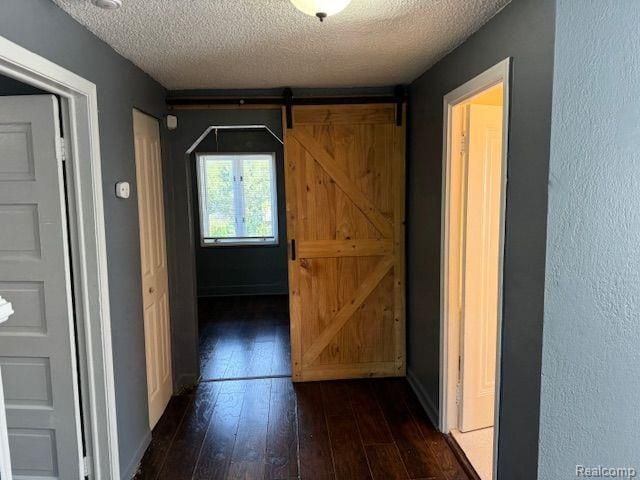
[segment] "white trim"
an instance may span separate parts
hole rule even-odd
[[[257,130],[264,129],[276,139],[279,143],[284,144],[283,140],[279,137],[266,125],[262,124],[263,125],[213,125],[208,127],[196,140],[189,148],[185,153],[190,155],[204,139],[208,136],[211,131],[224,130]]]
[[[277,175],[276,152],[233,153],[199,152],[196,156],[196,174],[198,187],[200,238],[200,246],[204,248],[212,248],[232,246],[279,246],[278,222]],[[236,231],[237,237],[220,238],[206,237],[202,233],[208,230],[208,220],[205,214],[207,207],[205,176],[202,172],[205,168],[205,161],[212,157],[222,160],[231,160],[233,165],[234,197],[234,207],[236,214]],[[271,162],[270,176],[271,196],[271,218],[273,229],[273,235],[266,237],[249,237],[244,235],[245,225],[238,215],[245,212],[244,190],[242,184],[244,160],[258,157],[270,158]]]
[[[12,471],[10,462],[8,434],[5,410],[5,406],[3,389],[2,374],[0,369],[0,479],[5,480],[12,480]],[[12,308],[12,304],[7,301],[0,296],[0,324],[8,320],[8,319],[14,312]]]
[[[507,58],[446,95],[443,100],[443,170],[441,228],[441,253],[440,340],[440,404],[439,427],[443,433],[449,433],[454,426],[450,424],[449,412],[453,399],[450,391],[452,387],[447,380],[451,361],[458,362],[457,342],[452,341],[449,334],[450,314],[448,307],[448,250],[449,224],[450,170],[451,153],[449,149],[452,135],[452,127],[451,123],[453,107],[486,89],[503,82],[503,177],[501,209],[499,284],[496,377],[494,440],[493,477],[497,476],[498,438],[499,434],[501,343],[502,321],[504,238],[505,218],[508,146],[510,71],[510,58]]]
[[[87,391],[88,405],[84,405],[86,430],[91,433],[88,440],[93,462],[92,469],[96,480],[112,480],[120,478],[110,319],[109,297],[99,138],[97,93],[95,84],[0,36],[0,73],[60,96],[67,104],[70,128],[66,135],[71,154],[68,163],[71,181],[68,186],[75,218],[69,218],[74,235],[71,241],[74,257],[77,308],[80,312],[84,336],[78,339],[80,358],[86,368],[88,385],[82,385]]]

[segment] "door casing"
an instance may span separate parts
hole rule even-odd
[[[503,87],[502,192],[500,219],[500,237],[498,317],[496,351],[496,389],[494,413],[494,442],[493,475],[496,476],[499,429],[501,380],[500,375],[501,357],[503,283],[504,234],[506,202],[508,145],[510,81],[511,58],[507,58],[446,95],[443,100],[443,161],[441,231],[440,340],[440,369],[439,376],[440,396],[439,429],[444,433],[449,433],[454,428],[457,417],[456,394],[456,381],[450,381],[453,371],[457,373],[459,357],[459,331],[454,324],[459,316],[450,306],[449,293],[450,277],[449,264],[451,228],[450,218],[452,198],[451,168],[453,129],[453,115],[454,107],[481,92],[500,83]]]
[[[73,261],[70,267],[73,272],[77,323],[78,327],[77,344],[81,374],[83,419],[88,453],[87,466],[92,471],[94,479],[109,480],[120,477],[113,366],[106,248],[98,119],[97,92],[95,84],[24,48],[0,36],[0,74],[60,96],[63,118],[69,119],[65,131],[67,154],[67,179],[69,238]]]

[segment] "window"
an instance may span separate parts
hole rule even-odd
[[[201,231],[201,245],[206,246],[259,244],[278,244],[275,154],[197,154]]]

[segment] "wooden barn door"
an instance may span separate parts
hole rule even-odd
[[[289,267],[293,377],[294,381],[401,375],[405,372],[404,257],[405,128],[396,124],[395,105],[341,105],[337,106],[302,106],[293,108],[293,128],[285,129],[287,221],[290,246]]]

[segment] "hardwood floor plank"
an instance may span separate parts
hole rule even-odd
[[[349,396],[349,390],[346,381],[331,381],[329,382],[321,382],[322,398],[325,413],[327,416],[334,415],[352,415],[352,411]]]
[[[267,431],[269,414],[269,404],[271,385],[271,380],[254,380],[246,381],[246,389],[239,422],[237,435],[231,459],[231,463],[228,476],[229,479],[256,479],[264,477],[265,465]]]
[[[152,443],[144,456],[137,480],[182,480],[253,479],[274,480],[376,479],[384,480],[405,479],[470,480],[442,435],[433,427],[405,379],[372,379],[292,384],[288,377],[253,380],[206,382],[187,393],[173,398],[154,431]],[[287,306],[286,301],[254,297],[248,298],[209,299],[201,329],[201,359],[204,375],[226,376],[231,365],[231,373],[260,373],[259,367],[264,367],[262,375],[290,373],[289,325],[282,316]]]
[[[244,388],[236,382],[225,382],[221,387],[201,450],[193,478],[197,480],[225,480],[228,474],[237,433],[244,396]]]
[[[183,480],[191,479],[213,410],[220,385],[215,383],[203,383],[197,387],[194,393],[194,397],[188,408],[175,436],[166,458],[165,463],[158,477],[161,480]]]
[[[386,420],[380,407],[367,381],[353,381],[348,384],[348,389],[350,402],[355,415],[362,439],[364,445],[393,443],[393,438]]]
[[[412,414],[423,436],[433,452],[443,472],[448,480],[468,480],[469,477],[463,468],[443,435],[432,425],[425,412],[408,383],[403,379],[395,382],[398,391],[409,410]]]
[[[296,405],[295,393],[291,381],[287,378],[276,378],[272,380],[269,413],[269,421],[267,435],[265,480],[293,479],[298,477],[298,467]]]
[[[271,375],[291,375],[291,364],[290,341],[289,324],[284,325],[278,323],[275,327],[275,339],[274,352],[270,371]]]
[[[393,383],[387,379],[373,381],[373,390],[385,416],[410,478],[424,478],[446,480],[432,451],[424,439],[411,413],[405,404],[402,397],[393,387]]]
[[[322,480],[335,478],[334,467],[323,406],[321,385],[317,383],[301,383],[294,386],[297,395],[298,409],[298,427],[300,466],[300,477],[304,480]]]
[[[328,415],[327,420],[330,443],[334,460],[336,479],[340,480],[363,479],[361,480],[372,479],[371,475],[363,445],[362,445],[357,425],[353,413],[348,414],[334,415]]]
[[[253,346],[253,352],[248,367],[248,376],[263,376],[270,375],[272,361],[274,355],[275,345],[275,341],[256,341]]]
[[[189,405],[194,397],[187,395],[181,395],[172,397],[166,409],[152,433],[152,440],[150,445],[145,453],[141,462],[141,468],[134,478],[136,480],[155,480],[158,476],[164,464],[167,453],[173,441],[175,435]]]
[[[286,296],[266,296],[264,297],[245,297],[238,299],[233,297],[200,299],[199,303],[200,353],[201,375],[204,380],[214,380],[275,375],[289,375],[291,370],[288,301]]]
[[[370,445],[364,446],[374,480],[404,480],[409,478],[408,474],[396,445],[393,443],[389,444],[384,444]]]

